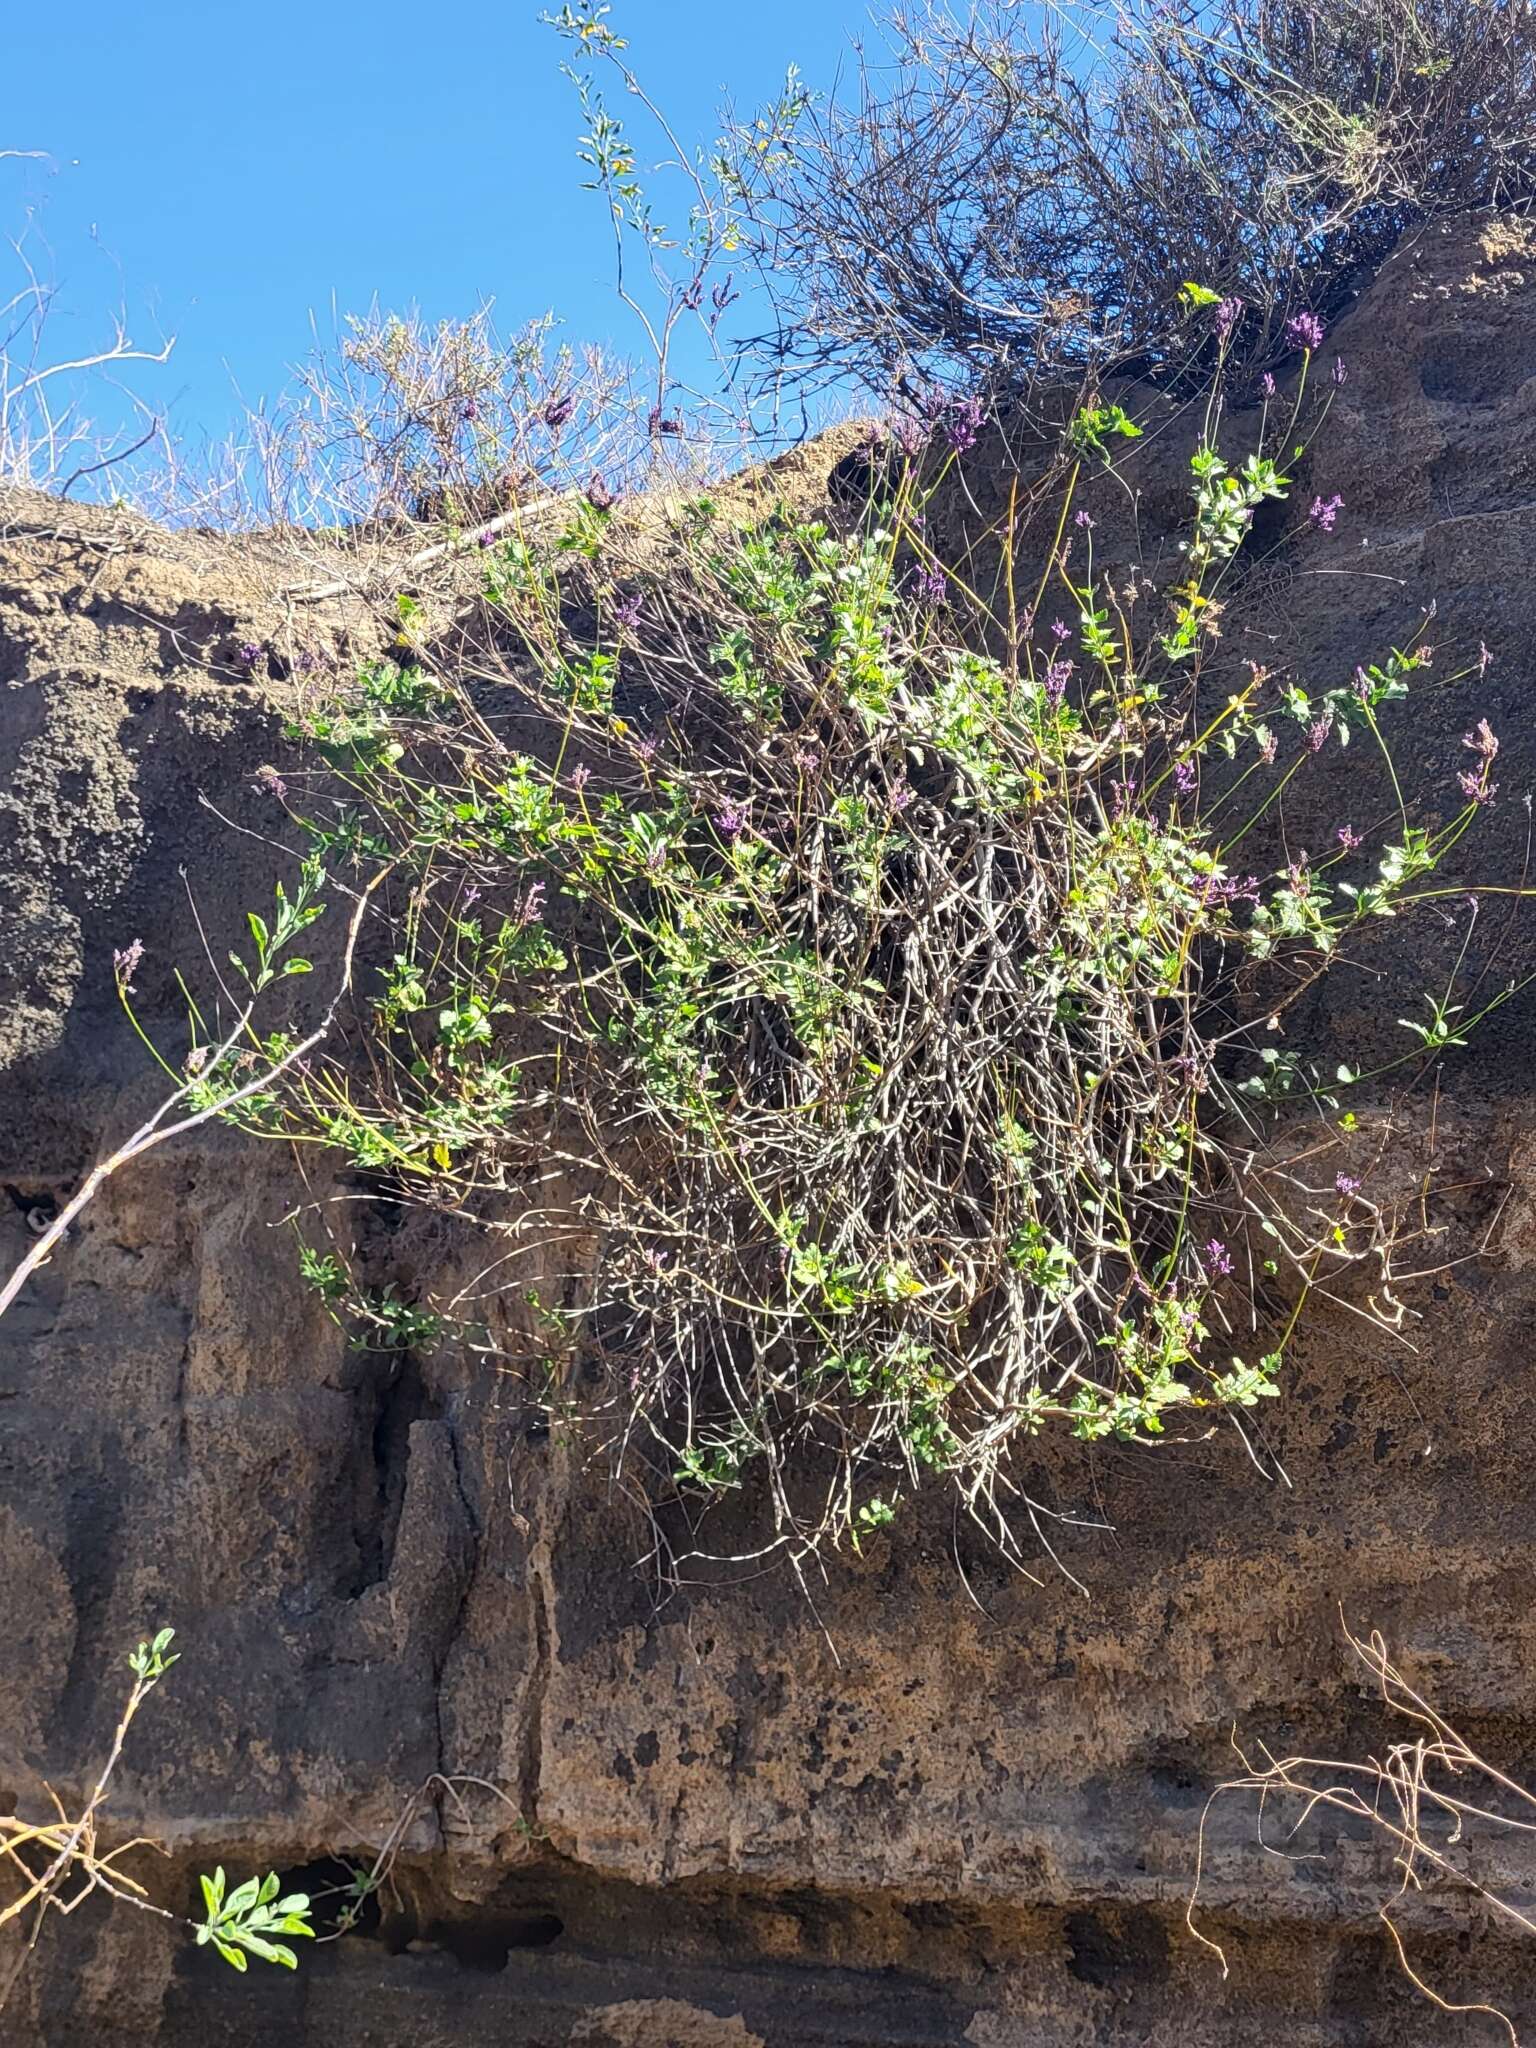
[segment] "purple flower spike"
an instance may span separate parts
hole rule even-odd
[[[1292,347],[1314,351],[1321,346],[1325,332],[1323,324],[1315,313],[1306,311],[1292,317],[1287,324],[1285,332],[1288,344]]]
[[[951,449],[958,453],[966,452],[975,445],[984,421],[984,409],[979,398],[973,396],[949,402],[944,425],[945,436]]]
[[[1485,718],[1480,721],[1475,731],[1464,734],[1462,744],[1476,753],[1486,761],[1491,761],[1499,752],[1499,742]]]
[[[733,841],[747,829],[750,821],[750,806],[730,799],[715,815],[714,823],[719,835],[728,841]]]
[[[1217,332],[1224,341],[1229,336],[1243,310],[1243,300],[1237,296],[1230,296],[1221,300],[1216,307],[1214,316]]]
[[[1344,852],[1353,852],[1363,843],[1362,836],[1353,831],[1352,826],[1346,823],[1337,828],[1337,839]]]
[[[1263,397],[1267,399],[1274,397],[1276,392],[1276,382],[1272,373],[1265,371],[1260,380],[1260,390]]]
[[[1325,500],[1320,496],[1315,496],[1309,509],[1309,517],[1322,531],[1331,533],[1335,527],[1338,514],[1344,507],[1344,501],[1340,495],[1336,494]]]
[[[1204,1249],[1207,1272],[1214,1277],[1225,1277],[1233,1272],[1233,1261],[1224,1243],[1220,1240],[1214,1238],[1208,1241]]]
[[[1351,1199],[1359,1193],[1362,1184],[1358,1177],[1342,1171],[1336,1175],[1335,1187],[1339,1195],[1346,1200]]]
[[[133,993],[133,977],[142,959],[145,950],[142,939],[136,938],[124,949],[114,951],[113,957],[115,974],[120,988],[126,993]]]

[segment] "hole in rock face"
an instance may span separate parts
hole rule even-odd
[[[552,1912],[530,1909],[523,1911],[502,1911],[459,1920],[430,1922],[424,1931],[424,1941],[447,1951],[462,1968],[490,1973],[506,1970],[513,1951],[548,1948],[564,1934],[564,1922]]]
[[[357,1880],[372,1868],[372,1857],[361,1852],[354,1863],[337,1858],[320,1859],[280,1873],[281,1894],[306,1893],[311,1901],[311,1919],[317,1934],[354,1933],[376,1939],[380,1934],[381,1914],[377,1893],[366,1892]]]

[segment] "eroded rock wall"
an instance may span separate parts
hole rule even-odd
[[[1430,1221],[1489,1251],[1417,1286],[1401,1343],[1339,1309],[1306,1324],[1263,1439],[1286,1479],[1264,1478],[1230,1435],[1166,1451],[1068,1446],[1045,1454],[1029,1482],[1061,1564],[1031,1582],[993,1561],[944,1504],[802,1591],[786,1574],[668,1585],[649,1519],[473,1354],[359,1358],[295,1278],[288,1154],[206,1128],[114,1180],[0,1328],[0,1799],[80,1786],[109,1741],[130,1643],[169,1620],[186,1655],[135,1729],[110,1813],[171,1851],[144,1870],[155,1897],[188,1909],[198,1867],[324,1869],[375,1849],[408,1812],[396,1892],[371,1931],[242,1981],[147,1917],[90,1905],[50,1930],[5,2014],[18,2043],[320,2042],[685,2044],[920,2043],[1285,2048],[1489,2039],[1487,2020],[1439,2014],[1406,1986],[1375,1917],[1392,1872],[1342,1832],[1321,1861],[1286,1862],[1255,1849],[1252,1811],[1224,1802],[1207,1829],[1203,1923],[1228,1949],[1227,1978],[1183,1926],[1204,1799],[1231,1767],[1230,1729],[1282,1751],[1377,1752],[1393,1732],[1344,1654],[1338,1616],[1385,1631],[1411,1675],[1513,1776],[1536,1781],[1532,1343],[1536,1274],[1529,999],[1517,996],[1443,1073],[1408,1170],[1450,1186]],[[0,1241],[9,1267],[30,1225],[156,1097],[155,1075],[115,1001],[111,951],[142,936],[141,1012],[175,1046],[177,984],[271,887],[271,811],[255,771],[283,755],[298,645],[365,650],[379,630],[365,606],[285,606],[277,565],[19,499],[0,507],[0,803],[8,806]],[[1349,371],[1296,495],[1341,493],[1345,513],[1245,577],[1226,622],[1228,652],[1334,682],[1410,630],[1433,597],[1442,676],[1488,645],[1492,667],[1420,694],[1405,715],[1405,781],[1451,801],[1462,730],[1486,714],[1501,734],[1501,798],[1475,856],[1483,875],[1519,879],[1536,747],[1527,698],[1536,645],[1536,241],[1522,223],[1490,219],[1404,249],[1331,339]],[[315,1182],[376,1272],[441,1286],[483,1250],[343,1175]],[[1536,2024],[1532,1958],[1451,1903],[1428,1902],[1416,1961],[1451,1997],[1496,1997]],[[1400,1047],[1394,1019],[1461,944],[1456,903],[1442,929],[1330,988],[1313,1021],[1325,1035]],[[1174,407],[1141,458],[1140,553],[1151,562],[1183,513],[1186,444]],[[1000,440],[934,518],[957,547],[997,518],[1021,452]],[[1337,755],[1313,807],[1286,825],[1318,842],[1362,800],[1359,758]],[[1496,953],[1500,975],[1525,972],[1530,945],[1517,925]],[[1106,496],[1098,545],[1130,552],[1132,533]],[[1536,1892],[1536,1854],[1503,1873],[1518,1897]],[[484,1781],[416,1802],[434,1772]]]

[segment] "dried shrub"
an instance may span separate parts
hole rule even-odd
[[[939,6],[895,15],[888,50],[865,63],[850,103],[803,115],[783,168],[754,182],[757,255],[783,292],[782,335],[763,345],[806,370],[844,376],[852,363],[878,382],[918,365],[1013,382],[1110,363],[1164,377],[1191,372],[1177,298],[1182,282],[1196,279],[1244,306],[1224,367],[1242,389],[1287,351],[1286,324],[1301,311],[1330,318],[1407,229],[1444,214],[1526,201],[1536,172],[1536,15],[1526,0],[1217,0],[1120,0],[1108,6],[1055,6],[1037,28],[1031,11],[993,2],[961,16]]]

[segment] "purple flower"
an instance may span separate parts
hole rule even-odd
[[[1347,853],[1355,851],[1363,843],[1362,836],[1354,832],[1348,823],[1339,826],[1336,836],[1343,851]]]
[[[461,901],[461,907],[468,908],[481,899],[483,893],[479,886],[471,884],[465,891]]]
[[[252,787],[259,793],[269,795],[280,801],[286,799],[287,787],[285,782],[273,767],[264,764],[257,770]]]
[[[544,425],[553,432],[558,432],[572,417],[576,404],[575,394],[566,394],[553,399],[546,404],[542,416]]]
[[[1351,686],[1354,695],[1361,703],[1369,703],[1373,694],[1373,685],[1372,680],[1363,666],[1357,664]]]
[[[1346,383],[1348,375],[1347,365],[1341,356],[1335,355],[1332,366],[1331,375],[1332,384],[1336,387],[1341,387]]]
[[[714,824],[721,837],[732,842],[747,829],[750,822],[750,806],[733,800],[728,800],[714,816]]]
[[[1305,311],[1294,316],[1288,321],[1285,332],[1287,342],[1292,347],[1313,351],[1321,346],[1326,331],[1316,313]]]
[[[1222,299],[1216,307],[1214,317],[1217,332],[1223,341],[1228,338],[1243,310],[1243,302],[1240,297],[1233,295]]]
[[[1323,532],[1333,532],[1338,514],[1344,507],[1344,501],[1340,495],[1335,494],[1326,501],[1319,496],[1315,496],[1309,510],[1309,517]]]
[[[1082,529],[1091,530],[1095,523],[1086,509],[1079,509],[1074,516],[1074,525]]]
[[[1287,884],[1292,894],[1299,898],[1309,894],[1312,886],[1312,879],[1308,862],[1309,858],[1304,851],[1299,859],[1289,864],[1286,873]]]
[[[262,657],[263,649],[260,644],[247,641],[241,643],[237,648],[235,654],[236,661],[246,668],[251,670]]]
[[[796,748],[792,756],[793,763],[804,773],[812,774],[819,768],[821,756],[818,748],[808,745],[801,745]]]
[[[981,400],[974,395],[965,398],[948,400],[945,404],[943,423],[945,437],[951,449],[961,454],[976,445],[985,416]]]
[[[1491,765],[1499,750],[1499,742],[1485,718],[1480,720],[1476,729],[1463,735],[1463,744],[1479,757],[1480,767],[1458,775],[1458,781],[1464,795],[1470,803],[1480,806],[1492,803],[1499,786],[1491,780]]]
[[[1494,657],[1484,642],[1480,641],[1478,668],[1480,678],[1486,674],[1487,670],[1493,661]]]
[[[1231,906],[1245,900],[1257,903],[1259,891],[1258,878],[1252,875],[1241,877],[1207,877],[1201,887],[1201,903],[1206,906]]]
[[[1176,763],[1173,770],[1174,785],[1180,795],[1190,795],[1195,790],[1197,779],[1197,771],[1193,761],[1186,759]]]
[[[1260,380],[1260,389],[1262,396],[1266,399],[1274,397],[1276,390],[1276,382],[1272,373],[1265,371]]]
[[[906,778],[904,772],[898,774],[889,791],[889,805],[893,815],[899,815],[907,809],[915,799],[916,793]]]
[[[570,779],[572,788],[578,792],[584,790],[591,777],[591,769],[587,764],[581,763],[572,771]]]
[[[1476,753],[1486,761],[1491,761],[1499,752],[1499,742],[1485,718],[1480,720],[1476,731],[1464,734],[1462,744]]]
[[[607,485],[600,474],[594,473],[586,486],[585,495],[587,502],[595,511],[602,512],[610,511],[616,502],[616,496]]]
[[[1265,765],[1272,765],[1276,757],[1278,744],[1276,735],[1271,732],[1266,731],[1259,745],[1260,756]]]
[[[494,530],[488,527],[481,531],[477,538],[477,545],[483,550],[492,547],[496,541],[496,534]]]
[[[475,399],[471,398],[463,403],[460,413],[461,420],[467,423],[475,421],[478,416],[478,407]]]
[[[616,624],[625,630],[632,631],[639,627],[643,611],[643,593],[634,591],[617,600],[613,607],[613,617]]]
[[[1206,1243],[1204,1250],[1204,1260],[1208,1273],[1214,1277],[1225,1277],[1233,1272],[1233,1261],[1223,1241],[1213,1238]]]
[[[516,923],[524,929],[541,921],[544,913],[544,904],[548,886],[542,881],[534,881],[526,890],[518,909]]]
[[[1335,1184],[1336,1190],[1341,1197],[1347,1200],[1352,1198],[1360,1192],[1361,1182],[1357,1176],[1341,1171],[1336,1176]]]
[[[936,606],[942,604],[947,598],[949,586],[947,577],[937,564],[918,566],[913,572],[911,582],[912,593],[919,602]]]
[[[1052,622],[1050,630],[1053,636],[1058,642],[1065,641],[1069,636],[1069,629],[1063,621],[1057,619]]]
[[[643,764],[648,764],[655,759],[658,749],[656,740],[649,736],[642,736],[635,741],[634,750],[637,757]]]
[[[133,993],[133,977],[142,959],[145,950],[142,939],[136,937],[125,949],[113,951],[114,970],[119,988],[126,993]]]
[[[904,414],[898,414],[893,419],[890,431],[890,439],[907,459],[915,459],[922,451],[926,443],[927,430],[923,422]],[[882,444],[877,433],[872,433],[868,443],[878,455]]]
[[[1111,787],[1115,794],[1111,815],[1113,820],[1117,821],[1125,817],[1132,808],[1137,787],[1137,780],[1133,775],[1122,779],[1112,779]]]
[[[711,290],[711,304],[717,318],[741,295],[731,289],[734,273],[728,273],[724,280]]]
[[[1325,744],[1332,726],[1333,719],[1331,711],[1325,713],[1310,724],[1305,741],[1309,751],[1319,752]]]
[[[1072,660],[1058,658],[1049,664],[1043,677],[1043,688],[1047,702],[1052,710],[1059,709],[1064,699],[1067,683],[1076,667]]]

